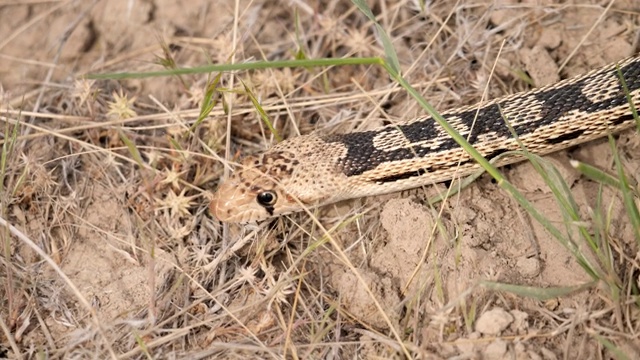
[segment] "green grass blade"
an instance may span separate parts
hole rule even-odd
[[[335,59],[331,58],[315,59],[293,60],[269,61],[262,61],[228,64],[215,64],[189,68],[183,68],[160,71],[142,72],[127,72],[115,73],[93,74],[87,74],[85,78],[92,79],[111,79],[115,80],[180,75],[230,71],[241,70],[253,70],[275,68],[317,67],[321,67],[343,65],[379,65],[384,61],[380,58],[376,57],[371,57],[367,58],[345,58]]]
[[[296,6],[294,13],[295,36],[297,47],[298,47],[295,53],[295,60],[303,60],[308,59],[304,51],[304,43],[302,39],[300,28],[300,19],[298,9]]]
[[[207,85],[197,120],[194,123],[190,128],[189,131],[192,132],[207,118],[217,103],[217,99],[213,96],[217,93],[217,87],[222,77],[222,73],[218,73],[214,79],[210,82]]]
[[[481,176],[486,172],[485,169],[482,168],[470,175],[458,181],[454,181],[447,192],[432,196],[426,201],[431,205],[435,204],[444,200],[456,194],[461,190],[467,187],[477,180]],[[494,164],[505,158],[512,156],[515,156],[520,152],[508,151],[497,156],[490,160],[490,163]]]
[[[371,21],[372,21],[376,29],[378,35],[382,43],[385,54],[385,60],[396,73],[400,74],[400,68],[399,61],[391,40],[389,36],[385,30],[381,27],[375,18],[371,10],[364,0],[352,0],[355,6]]]
[[[591,281],[580,285],[563,287],[539,288],[535,287],[506,284],[490,281],[480,281],[480,285],[484,287],[492,290],[509,292],[517,295],[523,297],[531,298],[543,301],[555,298],[566,296],[596,287],[599,281]]]
[[[14,153],[14,148],[18,135],[18,130],[20,126],[20,114],[11,129],[8,128],[9,124],[8,122],[5,122],[5,134],[8,135],[2,145],[2,152],[0,158],[0,181],[0,194],[4,194],[4,191],[6,172],[10,155]]]
[[[607,173],[591,165],[575,160],[571,160],[570,163],[572,167],[578,171],[583,175],[597,182],[617,189],[622,190],[622,184],[620,180],[614,176]],[[635,196],[640,196],[636,188],[630,185],[628,187],[629,191],[634,193]]]
[[[146,168],[146,165],[137,147],[134,142],[129,139],[123,131],[119,130],[119,134],[121,139],[129,151],[131,155],[134,160],[140,167],[142,169]]]
[[[595,337],[598,342],[599,342],[610,351],[611,351],[617,360],[630,360],[630,359],[627,354],[626,354],[618,347],[609,340],[606,338],[599,335],[595,333],[591,333],[592,336]]]
[[[277,131],[266,113],[260,103],[247,85],[243,81],[242,83],[246,93],[249,97],[253,105],[258,112],[262,120],[269,130],[274,136],[277,142],[281,142],[282,138]]]
[[[640,213],[636,204],[635,199],[631,191],[629,191],[629,183],[620,159],[619,153],[617,152],[615,142],[612,135],[609,135],[609,142],[611,146],[614,157],[614,161],[621,186],[621,189],[626,212],[632,224],[635,237],[636,243],[640,244]]]
[[[598,268],[591,264],[582,252],[580,246],[571,238],[572,228],[577,228],[582,239],[587,242],[594,251],[598,251],[598,246],[584,224],[581,217],[579,208],[570,189],[557,169],[552,164],[541,157],[525,150],[524,156],[529,160],[536,170],[541,176],[551,191],[562,213],[568,236],[557,239],[564,247],[568,249],[587,273],[588,273],[595,279],[602,278]]]
[[[636,127],[639,132],[640,130],[640,118],[638,115],[638,113],[633,100],[631,97],[631,95],[621,70],[617,64],[616,67],[617,73],[627,100],[627,102],[630,108],[632,114],[636,122]]]

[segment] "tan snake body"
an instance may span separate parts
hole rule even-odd
[[[400,124],[394,124],[371,130],[334,135],[323,135],[314,133],[285,140],[258,156],[246,158],[239,169],[219,187],[210,206],[211,213],[221,221],[245,223],[265,219],[347,199],[393,192],[444,181],[468,174],[478,169],[477,163],[428,115]],[[442,116],[488,160],[506,152],[520,149],[520,141],[530,152],[541,155],[557,151],[631,127],[636,123],[630,105],[640,106],[640,57],[632,57],[579,76],[526,92],[507,96],[484,103],[443,112]],[[499,166],[521,161],[523,157],[511,156],[497,161]],[[516,140],[507,125],[507,121],[518,136]],[[620,72],[627,87],[626,92],[620,79]]]

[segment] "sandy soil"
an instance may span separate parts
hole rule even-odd
[[[178,68],[217,63],[290,59],[301,49],[308,58],[380,56],[383,52],[370,22],[348,1],[305,2],[243,1],[193,1],[187,6],[177,0],[42,1],[0,3],[0,99],[3,145],[19,119],[18,134],[2,174],[1,217],[16,230],[3,233],[0,299],[0,358],[356,358],[487,359],[634,358],[639,356],[637,289],[637,241],[619,191],[584,178],[568,164],[574,158],[615,174],[613,151],[605,139],[547,157],[570,188],[585,225],[609,245],[614,292],[606,279],[569,294],[543,300],[489,287],[487,281],[531,287],[538,296],[544,289],[577,287],[594,281],[571,253],[486,175],[443,203],[427,206],[427,197],[447,190],[446,186],[350,201],[318,210],[315,220],[303,213],[256,227],[224,227],[207,213],[208,200],[224,173],[224,160],[261,151],[275,142],[244,92],[243,82],[251,89],[285,138],[315,130],[339,133],[422,115],[418,105],[378,67],[360,66],[260,70],[222,74],[214,110],[191,135],[185,130],[197,120],[208,79],[208,74],[98,81],[82,79],[88,73],[154,71],[173,60]],[[558,81],[633,54],[640,25],[640,7],[633,1],[568,1],[560,6],[544,0],[519,1],[434,2],[376,1],[373,10],[382,26],[390,32],[407,78],[440,110],[468,104],[495,97]],[[504,168],[505,175],[556,227],[569,234],[597,267],[607,269],[577,234],[576,224],[566,224],[556,199],[530,163]],[[631,181],[640,181],[640,147],[637,133],[630,131],[617,137],[617,148]],[[606,230],[598,234],[598,214],[605,214]],[[331,230],[325,234],[313,220]]]

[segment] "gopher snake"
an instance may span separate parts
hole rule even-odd
[[[314,133],[283,141],[259,156],[246,158],[239,169],[227,180],[221,184],[210,205],[211,213],[222,222],[251,222],[302,210],[303,206],[314,207],[352,198],[388,193],[448,180],[471,173],[478,168],[476,162],[429,116],[371,130],[355,132],[339,135],[322,135]],[[543,155],[631,127],[635,122],[627,95],[636,106],[640,105],[640,55],[558,83],[473,106],[468,106],[443,112],[442,116],[486,158],[490,160],[503,153],[521,148],[518,140],[532,153]],[[504,165],[523,160],[518,156],[509,156],[498,161],[497,165]],[[623,91],[618,70],[623,74],[628,92]],[[506,120],[518,136],[515,140]]]

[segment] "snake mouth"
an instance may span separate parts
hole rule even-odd
[[[242,210],[247,207],[248,200],[246,194],[239,191],[237,186],[235,186],[229,182],[227,182],[220,185],[218,189],[215,193],[209,205],[209,210],[211,215],[218,220],[223,222],[242,223],[251,218],[251,214],[246,214],[250,211]]]
[[[229,223],[238,223],[243,224],[251,222],[256,216],[253,211],[238,211],[242,207],[236,202],[227,200],[223,200],[218,196],[215,195],[209,206],[210,214],[216,219],[222,222]]]
[[[229,221],[227,206],[223,200],[222,202],[218,192],[216,192],[209,206],[209,210],[211,215],[218,220],[224,222]]]

